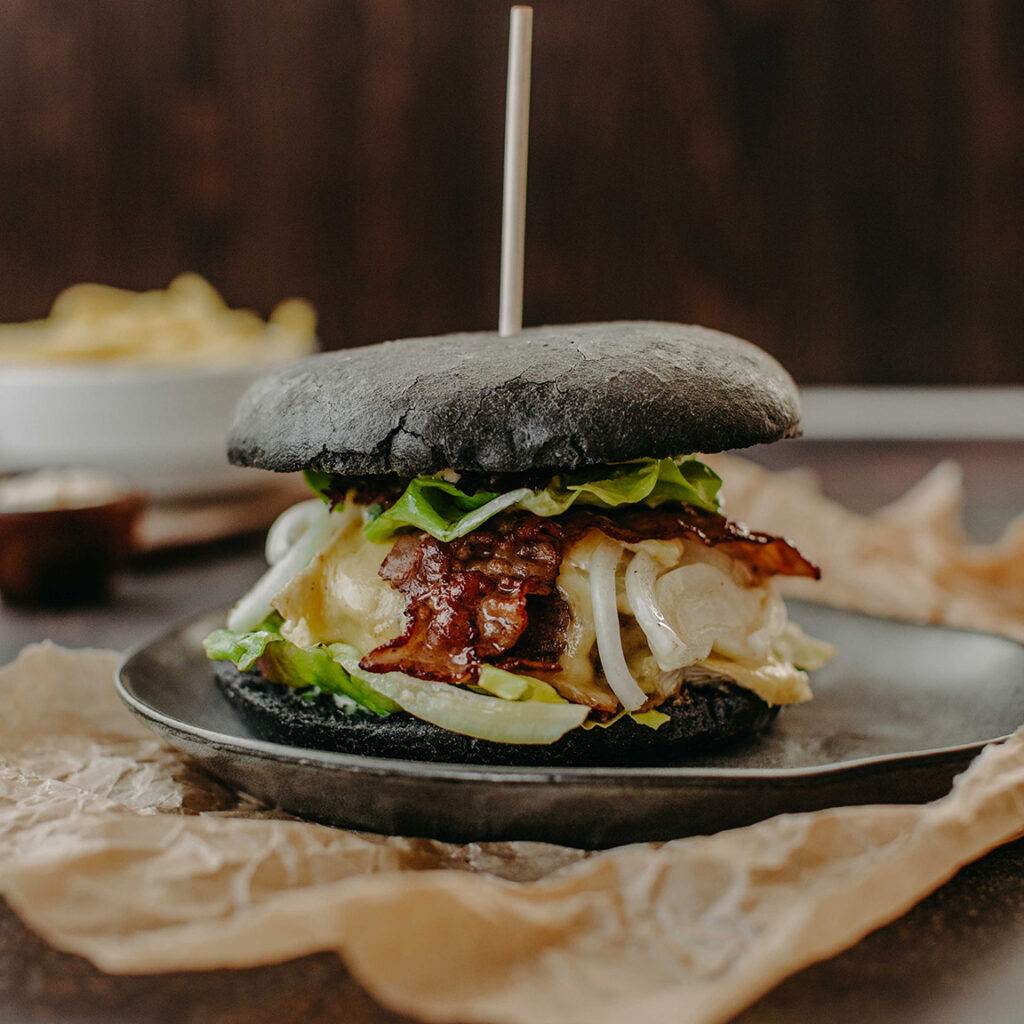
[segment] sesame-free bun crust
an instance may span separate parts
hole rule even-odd
[[[626,321],[530,328],[505,339],[490,331],[394,341],[315,356],[272,373],[255,384],[238,405],[229,442],[229,458],[236,464],[286,472],[310,468],[347,476],[392,475],[408,477],[447,469],[497,473],[578,468],[651,456],[657,457],[740,448],[800,434],[799,398],[793,379],[771,356],[748,342],[709,328],[671,323]]]

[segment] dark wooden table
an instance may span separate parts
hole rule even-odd
[[[839,956],[798,973],[739,1017],[741,1024],[803,1024],[810,1019],[835,1024],[872,1024],[900,1020],[902,1024],[1017,1024],[1024,1019],[1024,843],[1004,847],[971,866],[911,912]],[[81,959],[53,951],[26,930],[9,910],[0,905],[0,1020],[6,1024],[51,1021],[65,1024],[166,1024],[190,1021],[301,1024],[396,1022],[404,1019],[381,1010],[348,976],[336,955],[322,954],[275,966],[249,970],[127,978],[106,976]],[[127,647],[186,614],[227,603],[261,570],[261,542],[252,539],[141,565],[122,579],[117,599],[105,607],[60,614],[4,611],[0,620],[0,656],[6,663],[27,642],[48,638],[72,646]],[[804,442],[757,453],[759,459],[775,466],[810,464],[821,471],[828,491],[855,508],[867,509],[897,495],[938,459],[951,455],[965,464],[968,524],[977,537],[989,540],[1024,504],[1023,444],[935,445],[816,445]]]

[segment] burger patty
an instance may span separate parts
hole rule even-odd
[[[662,765],[683,764],[695,754],[707,753],[754,737],[769,726],[778,712],[750,691],[724,679],[683,686],[680,693],[657,708],[671,719],[656,730],[640,725],[626,716],[607,728],[574,729],[553,744],[539,745],[494,743],[457,734],[399,711],[385,718],[371,713],[345,714],[328,695],[319,695],[311,699],[284,685],[268,682],[258,672],[242,672],[228,661],[213,663],[219,688],[251,731],[260,739],[287,745],[370,756],[447,763],[517,766],[573,766]]]

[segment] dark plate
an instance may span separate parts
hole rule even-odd
[[[462,841],[529,839],[592,848],[643,840],[662,840],[748,824],[776,814],[849,804],[925,802],[947,793],[952,779],[985,743],[1009,735],[1024,719],[1024,646],[998,636],[885,620],[792,601],[790,613],[809,633],[835,643],[839,653],[831,664],[813,675],[814,701],[783,711],[767,735],[738,749],[695,759],[685,768],[494,768],[379,759],[287,747],[254,739],[218,691],[201,647],[201,638],[223,621],[223,612],[210,613],[180,626],[129,654],[120,672],[119,692],[134,713],[213,774],[235,787],[305,817],[360,830]]]

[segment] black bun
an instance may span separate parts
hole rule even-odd
[[[315,356],[266,376],[250,389],[237,408],[228,445],[232,463],[286,472],[309,468],[350,476],[389,474],[405,477],[448,469],[497,473],[576,468],[649,456],[659,457],[746,447],[800,434],[798,389],[784,369],[766,352],[738,338],[702,327],[658,322],[616,322],[529,328],[507,339],[487,331],[403,340]]]
[[[683,763],[690,757],[749,739],[766,729],[778,712],[751,692],[727,681],[684,687],[680,695],[659,708],[672,719],[654,731],[625,717],[607,728],[575,729],[552,745],[508,745],[479,740],[451,732],[400,712],[384,718],[371,714],[347,715],[339,711],[331,698],[323,696],[308,701],[286,686],[268,682],[256,672],[240,672],[231,662],[215,662],[218,686],[256,737],[285,745],[380,757],[447,763],[522,766],[562,766],[665,765]]]

